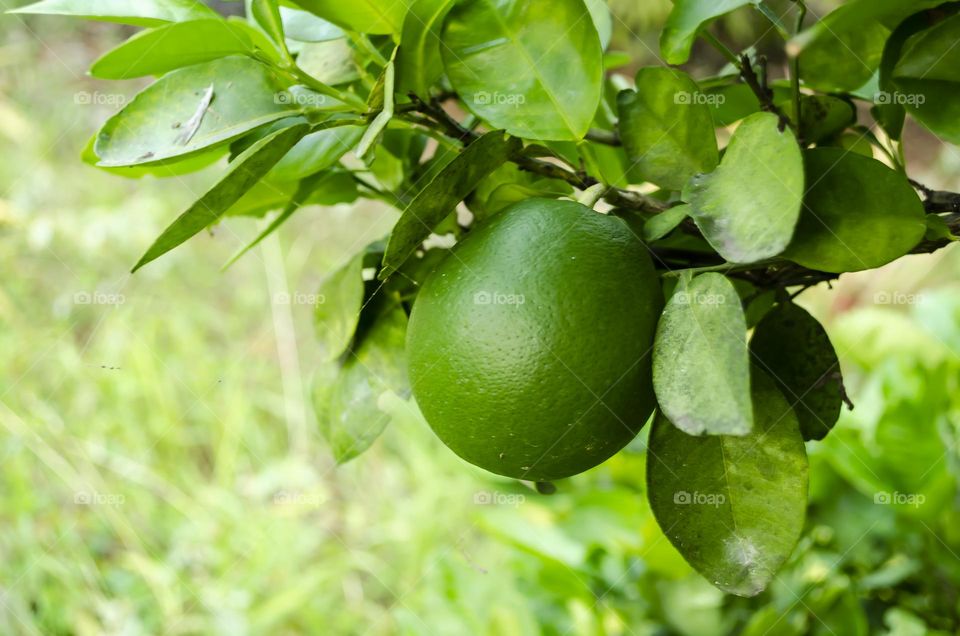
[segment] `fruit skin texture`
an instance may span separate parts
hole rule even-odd
[[[413,306],[407,333],[407,354],[413,393],[424,416],[440,439],[463,459],[494,473],[521,479],[544,481],[571,476],[600,464],[632,441],[655,407],[651,378],[651,346],[664,298],[647,249],[619,218],[603,215],[571,201],[530,199],[511,206],[471,232],[427,278]]]

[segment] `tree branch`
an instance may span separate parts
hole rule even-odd
[[[789,127],[793,129],[793,124],[783,111],[773,101],[774,93],[767,85],[766,61],[764,57],[759,58],[760,73],[758,74],[747,54],[742,54],[740,58],[740,76],[753,92],[759,101],[762,110],[776,115],[780,121],[780,130],[782,131]]]

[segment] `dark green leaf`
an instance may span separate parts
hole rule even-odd
[[[801,116],[800,129],[802,138],[808,143],[814,143],[826,140],[834,137],[856,121],[856,111],[854,107],[849,101],[829,95],[804,95],[801,100]],[[792,101],[786,110],[791,113],[792,118],[796,120]]]
[[[682,71],[663,67],[648,67],[640,70],[636,79],[637,91],[621,91],[617,100],[620,122],[620,134],[629,159],[640,178],[670,190],[681,190],[690,178],[699,173],[709,172],[715,169],[719,161],[715,134],[709,106],[703,100],[704,95],[693,80]]]
[[[403,350],[407,317],[398,304],[391,309],[380,315],[359,347],[347,353],[344,362],[336,369],[329,369],[319,373],[315,381],[314,404],[321,432],[330,444],[337,463],[343,463],[361,454],[377,439],[389,422],[390,416],[377,407],[385,393],[403,391],[407,381],[406,376]]]
[[[585,19],[587,12],[582,0],[558,0],[531,2],[523,0],[479,0],[458,5],[450,13],[443,29],[441,52],[449,79],[469,109],[495,127],[522,138],[541,140],[578,140],[584,136],[595,116],[601,97],[603,78],[602,53],[597,32],[591,20]]]
[[[913,0],[906,2],[899,0],[851,0],[793,38],[789,44],[789,49],[793,55],[798,54],[802,76],[806,85],[825,91],[850,91],[860,88],[872,77],[880,64],[885,43],[892,30],[905,18],[911,14],[941,3],[941,0]]]
[[[673,9],[662,31],[660,42],[661,53],[668,64],[683,64],[688,61],[693,44],[701,27],[708,22],[738,8],[751,4],[757,4],[758,0],[675,0]]]
[[[348,30],[369,34],[400,34],[408,4],[405,0],[357,0],[350,2],[342,0],[296,0],[296,4],[320,17]]]
[[[450,214],[456,207],[477,185],[481,180],[504,163],[521,148],[518,139],[503,135],[503,131],[492,131],[472,143],[458,156],[443,168],[433,181],[421,190],[407,208],[393,229],[389,239],[380,278],[384,279],[398,269],[430,234],[435,226]]]
[[[652,216],[643,224],[643,239],[647,242],[654,242],[668,235],[675,229],[689,216],[691,209],[689,205],[685,204],[675,206]]]
[[[164,231],[143,256],[133,269],[135,271],[181,244],[217,220],[232,206],[284,156],[309,130],[309,126],[304,123],[279,130],[256,142],[233,161],[227,174]]]
[[[233,55],[252,55],[256,49],[251,33],[256,31],[242,22],[218,20],[200,20],[166,25],[138,33],[122,44],[100,57],[91,67],[90,74],[101,79],[126,79],[151,75],[160,75],[172,70]]]
[[[807,502],[808,464],[796,417],[771,380],[755,369],[752,403],[756,419],[755,432],[743,437],[725,436],[692,437],[675,428],[661,415],[654,421],[648,445],[647,474],[648,495],[653,513],[667,537],[690,564],[708,580],[724,591],[741,596],[754,596],[767,587],[793,550],[803,530]]]
[[[168,22],[178,22],[192,20],[216,18],[217,14],[201,2],[193,0],[43,0],[34,4],[11,10],[10,13],[62,15],[141,26],[154,26]]]
[[[894,78],[906,78],[960,82],[960,50],[957,50],[957,43],[960,38],[960,15],[955,15],[909,38],[904,46],[901,56],[893,71]]]
[[[871,110],[874,117],[892,139],[899,140],[904,126],[906,112],[903,104],[893,99],[898,90],[894,82],[893,74],[907,40],[916,33],[926,28],[929,23],[924,14],[915,14],[904,21],[896,28],[886,42],[881,60],[878,79],[878,94],[873,97],[875,104]]]
[[[677,428],[693,435],[709,434],[746,435],[753,427],[753,415],[750,400],[749,360],[746,339],[746,323],[739,297],[731,283],[720,274],[706,273],[691,280],[681,279],[659,322],[654,343],[653,362],[653,383],[660,410]]]
[[[256,184],[225,212],[224,216],[240,216],[261,217],[271,211],[283,209],[295,194],[298,186],[297,182],[277,182],[264,179]],[[345,171],[331,171],[327,170],[303,205],[315,205],[330,206],[342,203],[351,203],[358,198],[357,185],[351,174]]]
[[[98,135],[95,147],[101,166],[124,166],[154,163],[188,154],[228,141],[260,126],[299,113],[299,107],[284,98],[283,85],[267,67],[246,57],[232,56],[171,72],[141,92],[125,108],[108,120]]]
[[[455,0],[414,0],[403,22],[402,44],[397,59],[397,93],[404,94],[411,91],[425,99],[429,97],[431,86],[443,75],[443,64],[440,51],[440,39],[443,22]]]
[[[799,146],[790,130],[779,131],[778,117],[769,113],[757,113],[743,120],[726,149],[721,165],[712,173],[695,177],[684,192],[684,199],[692,205],[691,215],[712,246],[728,261],[738,263],[754,262],[777,255],[789,244],[800,213],[804,184],[803,160]]]
[[[903,175],[891,170],[879,161],[840,149],[825,147],[806,152],[805,162],[810,188],[804,199],[804,209],[794,239],[783,256],[806,267],[836,273],[869,269],[881,266],[909,252],[923,237],[925,230],[923,204]]]
[[[750,350],[754,363],[770,376],[795,412],[804,440],[822,440],[838,420],[842,403],[842,378],[838,358],[826,332],[817,320],[802,308],[792,303],[786,303],[773,310],[758,324],[750,341]]]

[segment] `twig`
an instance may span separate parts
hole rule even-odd
[[[756,72],[748,55],[743,53],[740,58],[740,74],[745,83],[749,86],[759,101],[762,110],[775,114],[780,119],[780,130],[782,131],[789,127],[793,128],[794,126],[790,119],[773,101],[773,93],[766,84],[765,60],[760,63],[761,76]]]

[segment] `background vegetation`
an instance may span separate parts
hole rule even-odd
[[[312,343],[310,296],[325,273],[390,227],[397,213],[374,204],[310,209],[224,274],[218,268],[260,229],[250,220],[235,220],[132,277],[126,273],[155,235],[215,177],[205,173],[165,181],[120,179],[79,163],[79,151],[100,122],[130,95],[84,76],[90,61],[127,33],[119,27],[5,17],[0,26],[0,353],[0,634],[634,634],[951,634],[960,631],[960,515],[957,508],[960,359],[960,260],[957,252],[910,258],[879,271],[844,276],[835,289],[806,294],[802,302],[829,326],[855,405],[825,442],[811,444],[811,508],[805,537],[772,588],[753,600],[726,596],[693,573],[662,536],[643,497],[644,436],[604,466],[565,482],[551,497],[469,467],[439,445],[410,404],[396,400],[392,426],[368,454],[336,470],[313,420],[308,388],[319,357]],[[912,130],[906,146],[931,187],[957,190],[960,154]],[[624,6],[621,45],[642,50],[645,37],[625,31],[655,30],[665,14],[663,1],[641,15]],[[723,27],[749,41],[755,26],[734,16]]]

